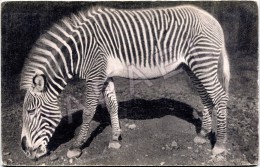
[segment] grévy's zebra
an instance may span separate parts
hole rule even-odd
[[[21,88],[27,90],[24,101],[23,112],[23,126],[21,138],[21,147],[30,159],[37,159],[47,153],[47,145],[61,119],[61,113],[58,103],[58,97],[66,85],[68,80],[76,76],[86,81],[86,92],[85,108],[83,115],[83,122],[78,136],[68,152],[72,156],[81,152],[81,147],[86,140],[88,129],[96,108],[100,94],[103,93],[111,118],[113,140],[117,142],[121,132],[118,116],[118,106],[112,77],[117,76],[138,79],[149,79],[162,76],[182,66],[190,77],[200,96],[204,105],[202,126],[202,130],[194,140],[196,142],[204,142],[206,136],[211,130],[211,117],[213,108],[217,108],[217,141],[212,151],[215,156],[225,151],[226,133],[226,123],[229,79],[230,77],[228,57],[226,52],[223,31],[218,21],[206,12],[196,7],[186,5],[175,7],[129,10],[96,7],[89,10],[79,12],[63,19],[38,39],[31,51],[24,65],[21,77]],[[223,71],[224,85],[220,83],[217,73],[220,58],[223,59]],[[145,77],[129,75],[130,66],[140,71]]]

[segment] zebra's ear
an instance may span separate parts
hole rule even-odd
[[[46,77],[43,75],[36,75],[33,79],[33,83],[34,91],[36,92],[40,92],[44,91],[46,84]]]

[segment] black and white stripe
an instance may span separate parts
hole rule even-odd
[[[29,95],[25,97],[25,106],[30,105],[27,109],[39,107],[37,101],[41,100],[40,113],[32,122],[29,127],[32,135],[36,136],[34,130],[39,129],[47,129],[50,137],[58,122],[54,119],[54,115],[58,114],[58,110],[56,104],[50,104],[61,92],[67,84],[67,79],[77,76],[82,79],[86,79],[87,90],[86,109],[83,115],[83,123],[77,143],[79,146],[86,139],[88,128],[98,101],[104,82],[109,78],[115,76],[120,76],[127,77],[128,67],[133,66],[142,72],[147,78],[140,79],[147,79],[164,75],[157,72],[163,68],[170,67],[166,73],[171,71],[181,64],[186,65],[188,74],[191,78],[200,95],[205,106],[203,113],[203,128],[210,132],[211,128],[211,110],[215,107],[217,108],[218,126],[218,138],[224,142],[226,134],[226,105],[228,99],[227,94],[229,75],[229,66],[227,56],[225,49],[224,38],[221,26],[215,19],[204,11],[195,7],[189,6],[180,6],[178,7],[135,10],[124,10],[98,7],[87,11],[80,12],[76,15],[74,14],[69,18],[62,19],[59,23],[55,24],[47,33],[40,37],[31,52],[22,72],[21,87],[27,89],[32,87],[32,80],[35,75],[39,73],[45,75],[47,82],[46,91],[44,96],[35,96]],[[107,105],[111,114],[112,126],[114,131],[119,132],[120,130],[117,111],[118,107],[114,90],[108,91],[110,87],[114,87],[111,79],[103,90]],[[219,57],[223,56],[224,66],[224,76],[226,80],[224,87],[220,84],[217,76]],[[53,126],[48,128],[42,125],[46,121]],[[30,119],[26,117],[25,120]]]

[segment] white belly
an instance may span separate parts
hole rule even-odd
[[[110,57],[108,58],[107,75],[109,77],[115,77],[113,76],[123,77],[131,79],[148,79],[160,77],[165,75],[172,71],[174,71],[180,64],[184,62],[183,60],[179,60],[174,62],[164,63],[163,65],[159,65],[159,64],[153,67],[148,67],[132,65],[128,65],[122,62],[117,58]]]

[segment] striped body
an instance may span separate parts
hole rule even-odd
[[[225,115],[227,99],[227,92],[229,77],[229,66],[225,49],[224,38],[222,28],[214,18],[204,11],[195,7],[189,6],[181,6],[177,7],[135,10],[126,10],[106,8],[94,8],[62,20],[39,38],[31,52],[22,72],[21,83],[21,87],[29,91],[25,99],[26,104],[32,95],[32,99],[42,98],[50,103],[57,104],[57,98],[67,84],[67,80],[76,77],[86,80],[87,89],[86,92],[87,96],[83,118],[83,122],[79,136],[73,148],[79,148],[86,139],[88,128],[95,111],[100,93],[103,93],[107,106],[111,116],[111,122],[113,130],[113,139],[117,140],[121,130],[119,126],[118,115],[118,108],[112,77],[116,76],[134,79],[149,79],[159,77],[165,75],[183,65],[188,74],[191,78],[201,97],[205,108],[203,114],[203,127],[207,133],[211,130],[211,111],[215,105],[218,110],[218,116],[220,121],[224,121],[224,126],[220,125],[218,137],[224,141],[226,134]],[[39,147],[36,140],[30,135],[36,131],[29,128],[25,124],[30,125],[30,121],[24,119],[24,124],[22,139],[22,145],[30,145],[27,147]],[[50,135],[44,139],[46,144],[57,126],[57,122],[53,123],[54,119],[43,114],[37,117],[35,113],[35,120],[31,121],[38,123],[41,127],[41,119],[46,118],[49,122],[52,128],[47,130]],[[217,74],[219,58],[222,54],[225,80],[224,90],[218,79]],[[38,106],[31,102],[30,105],[24,105],[24,112],[37,108],[42,108],[43,102]],[[56,114],[58,110],[55,108],[49,110],[49,114]],[[31,142],[27,143],[24,137]]]
[[[208,55],[201,61],[212,58],[216,55],[220,54],[224,40],[220,25],[214,25],[214,27],[204,27],[207,21],[213,19],[210,15],[194,7],[188,6],[183,7],[160,9],[134,10],[123,10],[95,8],[85,13],[81,13],[77,16],[73,14],[72,21],[64,19],[61,23],[56,25],[38,41],[39,47],[35,47],[31,54],[36,54],[30,58],[43,59],[39,63],[39,68],[48,62],[51,70],[45,69],[54,80],[57,78],[63,80],[54,84],[62,89],[66,84],[65,78],[70,78],[76,74],[83,79],[87,79],[89,71],[90,59],[99,54],[107,63],[106,75],[110,77],[117,76],[128,77],[128,67],[133,67],[143,72],[147,78],[152,78],[162,76],[178,67],[182,63],[188,63],[190,57],[195,57],[201,50],[203,55]],[[48,54],[53,56],[46,56],[46,50],[52,50]],[[28,79],[30,85],[31,80],[26,78],[26,81],[21,82],[25,84]],[[211,33],[210,39],[208,35],[211,31],[218,33]],[[39,58],[39,53],[44,54]],[[212,43],[207,43],[209,39]],[[218,59],[218,55],[214,58]],[[200,61],[199,57],[196,61]]]

